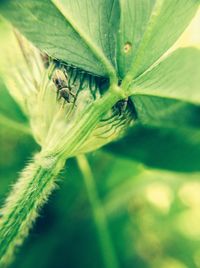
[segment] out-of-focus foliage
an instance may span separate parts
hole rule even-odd
[[[130,160],[112,156],[106,153],[96,152],[88,156],[95,178],[98,191],[109,222],[109,229],[121,268],[200,268],[200,184],[200,173],[187,174],[167,172],[149,169]],[[66,168],[58,180],[58,190],[51,196],[50,201],[41,212],[40,218],[11,268],[52,268],[56,267],[63,268],[69,267],[78,268],[85,268],[89,267],[102,268],[103,264],[95,226],[83,180],[75,159],[67,161]],[[0,120],[0,172],[0,206],[9,191],[11,184],[15,182],[17,172],[19,172],[31,155],[37,148],[31,137],[26,134],[22,134],[17,124],[14,128]],[[21,125],[25,119],[16,105],[7,93],[4,84],[0,83],[1,108],[0,113],[12,119],[17,119]]]
[[[110,155],[98,152],[89,156],[90,161],[93,171],[98,174],[95,178],[101,199],[104,206],[109,223],[109,228],[121,267],[154,267],[168,268],[191,267],[199,267],[199,259],[200,233],[199,220],[200,216],[199,209],[200,201],[199,197],[200,183],[198,174],[188,175],[163,172],[152,170],[147,170],[142,166],[130,161],[118,158],[114,158]],[[69,160],[66,166],[66,171],[61,174],[58,183],[58,189],[52,196],[48,205],[42,210],[40,218],[12,267],[17,268],[30,268],[35,267],[37,261],[38,268],[69,267],[103,267],[96,229],[93,222],[91,211],[81,173],[79,171],[75,160]],[[14,180],[14,174],[19,170],[30,155],[30,149],[34,148],[33,142],[23,135],[9,134],[9,138],[5,139],[10,130],[3,130],[1,134],[1,142],[2,154],[6,151],[7,159],[1,157],[1,203],[11,184]]]
[[[199,208],[200,204],[199,193],[200,189],[199,174],[179,174],[146,169],[145,167],[131,161],[99,152],[89,155],[89,159],[95,178],[97,186],[109,223],[109,228],[121,267],[154,268],[172,268],[199,267],[200,263],[200,230],[199,223],[200,215]],[[49,204],[42,210],[40,218],[13,265],[12,268],[30,268],[35,267],[37,261],[38,268],[91,267],[103,268],[103,263],[95,225],[93,221],[91,210],[82,176],[74,159],[67,162],[66,169],[61,175],[58,181],[58,189],[49,200]],[[1,165],[0,176],[0,201],[2,205],[4,199],[16,177],[15,174],[21,170],[33,151],[37,149],[35,144],[31,138],[11,128],[3,127],[0,132],[0,142],[1,152],[0,161]]]
[[[150,167],[158,168],[177,171],[188,172],[196,171],[196,172],[200,170],[200,147],[199,130],[193,130],[181,128],[175,128],[175,129],[168,127],[149,126],[147,125],[145,126],[139,125],[131,129],[130,129],[126,137],[105,147],[105,149],[112,152],[130,159],[140,161]]]

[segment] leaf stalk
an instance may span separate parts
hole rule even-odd
[[[98,194],[97,189],[93,175],[89,164],[87,158],[83,155],[78,155],[77,160],[78,164],[83,176],[84,182],[87,192],[92,211],[93,216],[96,227],[103,258],[104,260],[105,268],[119,268],[118,260],[117,258],[109,231],[108,224],[103,206]]]

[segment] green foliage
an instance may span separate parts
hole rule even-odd
[[[48,53],[51,57],[99,75],[109,75],[111,79],[124,78],[120,87],[130,95],[136,112],[138,123],[144,128],[158,128],[159,136],[158,143],[160,147],[165,147],[167,132],[171,132],[169,142],[184,151],[186,156],[188,151],[178,141],[182,128],[190,128],[190,134],[186,135],[187,147],[197,149],[194,154],[195,158],[190,161],[195,163],[198,155],[197,142],[197,138],[194,142],[192,137],[197,135],[196,130],[199,126],[198,114],[199,108],[199,65],[200,54],[198,49],[190,48],[178,50],[155,63],[170,47],[182,33],[194,15],[199,5],[199,1],[190,0],[162,1],[149,0],[135,1],[72,1],[57,0],[53,1],[10,1],[2,2],[1,13],[7,18],[29,39],[38,47]],[[152,146],[145,146],[145,154],[152,155]],[[184,162],[183,171],[188,163],[188,157]],[[134,133],[131,143],[136,143]],[[168,168],[177,169],[172,164]],[[138,159],[143,161],[143,156]],[[152,161],[144,161],[150,164]],[[134,146],[130,149],[135,151]],[[132,131],[137,132],[137,129]]]
[[[105,209],[112,239],[122,268],[132,268],[134,264],[137,268],[168,267],[178,267],[182,264],[188,267],[197,267],[199,242],[198,235],[198,199],[199,183],[198,175],[191,175],[188,181],[188,175],[165,172],[157,170],[148,170],[132,161],[100,152],[89,155],[89,160],[95,179],[99,194]],[[35,267],[35,261],[38,260],[38,268],[52,268],[58,265],[62,268],[66,266],[80,268],[94,265],[98,268],[104,267],[90,205],[82,176],[75,160],[69,160],[65,170],[58,179],[58,188],[50,198],[48,203],[41,212],[38,220],[25,244],[18,253],[16,260],[11,267],[16,268],[30,268]],[[20,170],[30,153],[29,148],[34,146],[31,140],[19,135],[8,133],[5,129],[1,134],[1,148],[7,136],[13,144],[17,142],[17,149],[6,154],[8,158],[12,157],[13,161],[6,167],[6,161],[1,162],[0,193],[4,195],[10,189],[9,184],[14,181],[14,173]],[[191,215],[196,217],[191,226]],[[16,157],[20,149],[20,157]],[[193,234],[188,232],[193,228]],[[178,224],[182,218],[182,225]],[[194,231],[195,221],[197,225]],[[155,257],[158,262],[154,263]],[[0,202],[3,203],[3,197]],[[187,227],[188,223],[191,228]]]
[[[6,3],[2,4],[1,13],[7,17],[35,44],[41,49],[45,51],[54,58],[62,60],[88,71],[101,75],[105,75],[106,74],[114,69],[115,59],[115,39],[118,23],[115,21],[118,17],[118,6],[116,2],[112,6],[112,1],[102,1],[100,8],[99,7],[99,2],[94,0],[92,4],[86,1],[67,1],[68,10],[65,9],[65,1],[62,2],[45,0],[46,1],[23,1],[6,1]],[[55,6],[58,5],[59,9]],[[107,13],[104,12],[105,9]]]
[[[22,112],[19,108],[19,107],[14,101],[12,97],[10,96],[8,91],[6,87],[3,83],[1,79],[0,81],[0,97],[2,101],[1,102],[0,110],[0,114],[9,118],[14,121],[16,121],[22,123],[26,123],[26,118],[25,118],[23,113]]]
[[[29,132],[28,124],[27,119],[22,112],[17,104],[10,95],[6,87],[3,83],[0,77],[0,96],[1,100],[0,111],[0,123],[5,126],[10,127],[17,130],[18,129],[20,129],[20,131],[23,131],[28,134]]]
[[[67,62],[83,69],[99,75],[113,74],[114,68],[118,70],[123,78],[131,67],[132,78],[142,73],[158,59],[177,39],[186,27],[194,15],[198,7],[199,1],[190,0],[162,1],[149,0],[137,1],[121,0],[123,1],[77,1],[67,1],[63,0],[43,1],[9,1],[3,1],[1,9],[1,13],[7,18],[29,38],[36,46],[45,51],[54,58]],[[131,27],[136,24],[133,31]],[[135,11],[137,9],[137,18]]]
[[[148,126],[143,126],[138,124],[138,125],[130,129],[126,136],[122,139],[106,146],[105,149],[114,153],[115,154],[143,163],[147,166],[157,168],[177,171],[182,172],[196,172],[200,170],[200,146],[199,135],[200,131],[194,131],[182,128],[176,128],[178,129],[164,127]]]
[[[187,26],[194,15],[199,5],[199,1],[193,0],[137,0],[133,1],[129,0],[120,0],[121,6],[121,19],[119,36],[120,42],[120,53],[124,45],[128,41],[131,45],[131,50],[118,56],[121,61],[120,66],[123,78],[128,71],[130,76],[134,77],[134,78],[141,74],[157,60],[170,48]]]
[[[179,49],[174,52],[156,66],[134,81],[132,86],[133,88],[133,95],[142,95],[153,96],[161,98],[165,98],[183,101],[196,105],[200,105],[200,93],[199,89],[200,81],[200,50],[193,48],[182,48],[184,49]]]
[[[184,48],[175,51],[157,65],[142,75],[133,82],[132,89],[133,94],[131,98],[134,104],[138,118],[138,126],[131,128],[124,139],[108,146],[108,149],[117,153],[144,163],[147,165],[160,168],[182,171],[199,171],[200,167],[200,150],[199,129],[200,125],[199,116],[200,109],[199,105],[200,97],[200,92],[199,88],[200,82],[200,50],[193,48]]]
[[[1,53],[2,61],[2,76],[11,95],[6,94],[4,83],[0,92],[5,104],[0,107],[0,121],[8,127],[28,133],[32,132],[35,139],[41,147],[41,151],[24,170],[5,203],[0,221],[0,264],[7,266],[15,251],[16,247],[22,243],[37,215],[39,210],[55,187],[56,179],[66,160],[76,155],[83,178],[83,183],[72,160],[72,179],[67,186],[73,189],[72,193],[65,189],[61,200],[53,208],[55,216],[54,230],[46,233],[41,245],[35,244],[35,251],[22,260],[19,256],[15,267],[32,267],[32,259],[41,256],[41,246],[46,249],[41,267],[54,267],[59,262],[53,253],[52,262],[48,262],[49,255],[57,250],[67,256],[71,267],[104,267],[108,268],[129,267],[176,267],[198,266],[198,252],[194,254],[194,259],[182,258],[177,249],[175,258],[172,252],[177,241],[174,236],[178,232],[182,234],[200,232],[198,228],[189,229],[186,215],[177,213],[182,205],[179,199],[187,203],[188,199],[183,190],[177,195],[172,189],[181,187],[180,181],[186,179],[188,175],[150,170],[141,165],[184,172],[200,171],[199,107],[200,101],[200,53],[198,49],[192,48],[179,49],[171,54],[165,54],[186,28],[200,5],[198,0],[82,0],[49,0],[39,1],[5,0],[0,2],[0,13],[14,25],[36,48],[17,32],[18,47],[13,41],[10,57],[11,61],[5,60],[5,53]],[[96,153],[96,157],[89,155],[89,164],[85,157],[79,155],[99,148],[123,135],[123,138],[108,145],[106,149],[118,154],[120,158],[103,153]],[[77,259],[77,248],[69,246],[74,237],[70,232],[78,232],[82,238],[78,247],[83,254]],[[91,240],[88,248],[81,244],[87,239],[82,233],[84,225],[93,229],[86,229]],[[55,238],[59,229],[67,235],[63,239],[64,246]],[[162,232],[170,220],[177,222],[167,230],[162,237]],[[156,206],[162,215],[152,209],[150,214],[148,202]],[[68,201],[69,205],[62,219],[63,207]],[[30,125],[29,129],[21,110],[26,114]],[[153,229],[157,230],[157,237],[153,232],[148,221],[153,224]],[[90,260],[88,252],[94,255],[94,260]],[[65,256],[61,266],[66,267]],[[157,179],[165,178],[160,185]],[[75,218],[70,218],[71,213],[75,213]],[[80,219],[80,227],[75,224]],[[159,223],[153,222],[154,216]],[[179,237],[180,241],[184,241],[184,237]],[[22,110],[16,107],[17,102]],[[179,225],[183,218],[183,226]],[[96,239],[99,244],[94,246]],[[66,232],[66,224],[69,228]]]

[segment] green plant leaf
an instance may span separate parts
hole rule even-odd
[[[174,127],[175,129],[179,128],[200,129],[200,116],[199,118],[200,110],[200,106],[196,105],[192,105],[191,103],[180,101],[175,99],[165,98],[155,96],[141,95],[132,96],[132,98],[137,115],[137,119],[140,124],[159,127]]]
[[[199,118],[200,110],[200,50],[193,48],[185,48],[177,50],[153,68],[146,72],[133,82],[132,87],[133,96],[131,97],[135,107],[138,119],[137,120],[140,125],[133,127],[124,139],[107,147],[117,153],[117,152],[154,167],[182,171],[196,171],[200,170],[200,140],[199,136],[200,122]]]
[[[174,52],[164,60],[141,76],[132,84],[132,91],[134,95],[146,95],[167,98],[175,99],[198,105],[200,104],[200,50],[193,48],[182,48],[184,49],[179,49]]]
[[[10,0],[2,2],[0,11],[2,15],[11,21],[13,25],[19,29],[24,35],[38,47],[54,58],[58,59],[98,75],[106,75],[115,73],[115,64],[116,34],[118,26],[119,10],[118,1],[109,0],[97,1],[63,1],[56,0],[52,1],[46,0],[42,1],[38,0]]]
[[[29,133],[29,131],[27,119],[22,112],[17,104],[10,95],[6,87],[1,80],[1,77],[0,79],[0,100],[1,98],[0,107],[0,125],[5,125],[3,126],[9,127],[13,129],[20,129],[20,131],[22,131],[26,133]]]
[[[111,151],[112,153],[121,155],[126,158],[130,158],[136,161],[143,163],[148,166],[156,168],[164,169],[182,172],[187,172],[200,171],[200,130],[196,131],[189,129],[184,129],[161,127],[154,127],[148,126],[138,125],[130,129],[126,137],[105,147],[105,149]]]
[[[187,26],[197,10],[199,5],[199,0],[120,0],[121,11],[121,15],[118,48],[118,66],[121,77],[124,77],[126,73],[130,71],[130,77],[136,77],[146,70],[165,52],[171,47]]]

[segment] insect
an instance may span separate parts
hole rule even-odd
[[[69,103],[72,101],[72,97],[74,102],[76,99],[76,95],[72,92],[73,88],[74,87],[70,85],[69,80],[67,74],[60,69],[57,69],[54,73],[52,79],[58,91],[60,97],[64,99]]]
[[[127,99],[118,101],[115,106],[115,110],[116,108],[120,116],[121,115],[125,112],[126,108],[127,110],[128,102],[128,97]]]

